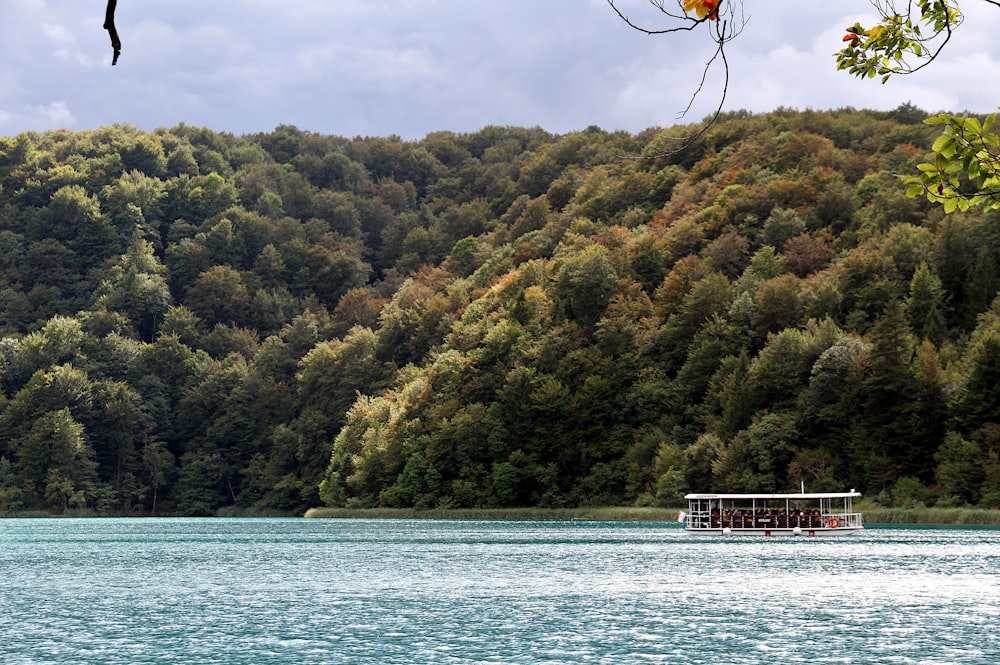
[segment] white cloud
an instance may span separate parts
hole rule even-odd
[[[51,125],[57,127],[71,126],[77,123],[74,116],[70,111],[65,101],[54,101],[46,105],[33,108],[31,113],[36,115]]]
[[[42,24],[42,31],[55,47],[53,53],[58,59],[75,63],[87,67],[96,66],[96,61],[80,50],[77,45],[75,36],[61,24]]]
[[[74,127],[78,125],[76,118],[65,101],[57,100],[43,104],[35,105],[25,105],[18,108],[12,108],[0,109],[0,132],[11,135],[30,130],[42,130],[66,127]]]
[[[184,122],[237,133],[267,130],[283,123],[334,134],[396,134],[413,139],[440,128],[471,132],[487,124],[539,125],[557,133],[593,125],[630,131],[674,123],[695,90],[712,46],[705,33],[652,37],[632,31],[619,20],[603,0],[505,0],[498,2],[427,0],[230,0],[221,4],[196,0],[158,0],[154,3],[119,3],[117,23],[123,42],[122,58],[113,69],[107,33],[101,29],[104,3],[75,0],[3,0],[0,7],[0,109],[0,132],[69,124],[79,128],[124,121],[148,129]],[[1000,64],[1000,10],[982,1],[964,6],[968,17],[942,59],[920,74],[881,85],[836,72],[834,55],[844,28],[872,11],[868,3],[809,3],[808,11],[799,11],[801,0],[747,0],[750,23],[728,50],[731,77],[726,108],[766,111],[780,105],[820,109],[846,106],[890,108],[908,100],[931,111],[940,108],[993,110],[1000,100],[991,83]],[[683,122],[695,122],[714,110],[722,84],[716,69]],[[657,18],[648,0],[621,0],[631,16]]]

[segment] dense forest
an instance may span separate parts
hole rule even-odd
[[[419,141],[318,135],[284,125],[267,134],[236,136],[183,125],[148,133],[126,126],[27,133],[0,139],[0,514],[30,511],[208,515],[221,511],[298,513],[309,506],[456,507],[622,505],[676,505],[684,491],[858,490],[886,504],[1000,505],[1000,213],[945,213],[922,199],[907,198],[899,180],[926,157],[937,131],[909,104],[893,111],[729,113],[690,148],[672,149],[691,127],[656,128],[634,135],[595,128],[559,136],[537,128],[488,127],[471,134],[436,132]]]

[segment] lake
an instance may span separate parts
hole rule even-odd
[[[1000,662],[1000,530],[985,528],[871,527],[861,534],[835,539],[708,538],[688,536],[674,523],[618,522],[242,519],[33,519],[0,521],[0,661],[6,665],[54,663],[104,664],[437,663],[668,663],[672,664],[843,663],[995,664]]]

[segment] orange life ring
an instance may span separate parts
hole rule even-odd
[[[840,520],[836,517],[832,517],[827,520],[827,524],[829,528],[838,528],[840,524]]]

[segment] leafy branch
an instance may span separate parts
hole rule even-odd
[[[942,135],[932,144],[933,162],[918,164],[919,175],[901,176],[910,197],[925,196],[930,202],[941,204],[946,213],[978,207],[985,209],[1000,208],[1000,136],[990,131],[995,119],[994,113],[981,122],[974,117],[943,113],[927,119],[927,124],[944,126]],[[964,19],[954,0],[920,0],[907,3],[905,12],[898,11],[891,1],[874,3],[884,20],[868,30],[858,23],[848,28],[843,40],[847,43],[837,55],[838,69],[845,69],[855,76],[871,78],[881,76],[882,84],[895,75],[913,73],[925,67],[937,58]],[[1000,7],[1000,0],[984,0],[990,4]]]
[[[846,44],[837,55],[837,67],[859,77],[873,78],[880,75],[883,84],[893,75],[914,73],[927,66],[936,59],[950,40],[954,31],[964,19],[957,5],[949,0],[917,0],[915,14],[914,2],[908,2],[905,12],[900,12],[891,1],[872,0],[882,19],[879,24],[867,30],[859,22],[848,28],[843,40]]]
[[[996,117],[995,113],[987,116],[981,123],[977,118],[942,114],[928,118],[925,123],[944,126],[943,134],[933,143],[934,162],[918,164],[919,175],[903,177],[909,197],[925,196],[929,201],[941,204],[946,212],[981,207],[987,210],[1000,208],[1000,136],[992,130]]]

